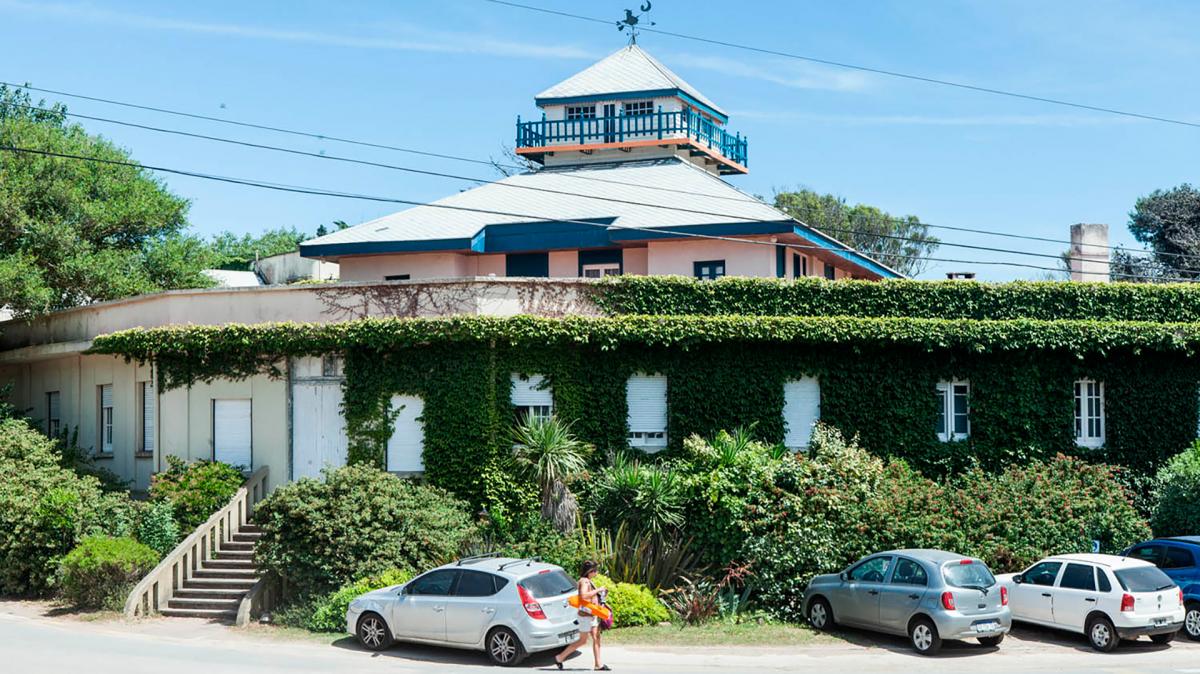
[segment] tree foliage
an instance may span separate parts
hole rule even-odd
[[[273,229],[269,229],[257,235],[247,233],[239,235],[226,231],[214,236],[210,245],[214,267],[229,270],[248,270],[257,259],[296,250],[300,242],[307,240],[309,236],[293,227],[279,227]]]
[[[47,107],[43,101],[34,106],[28,92],[0,85],[0,145],[86,157],[118,163],[105,163],[10,151],[0,152],[0,302],[19,314],[31,314],[165,289],[212,285],[201,273],[205,259],[187,253],[195,243],[184,236],[188,201],[169,192],[164,184],[144,168],[124,164],[133,160],[126,150],[67,121],[65,106]]]
[[[1170,270],[1170,276],[1189,278],[1200,276],[1200,190],[1189,184],[1185,183],[1168,190],[1157,190],[1137,200],[1130,214],[1129,229],[1136,240],[1151,247],[1154,252],[1153,257],[1159,272],[1164,269]]]
[[[828,194],[821,195],[805,188],[794,191],[780,191],[774,195],[774,205],[792,217],[834,238],[908,276],[919,275],[928,265],[927,257],[937,248],[940,242],[916,216],[894,216],[876,207],[863,204],[849,205],[845,199]]]

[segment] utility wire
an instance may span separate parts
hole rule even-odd
[[[75,113],[63,113],[73,117],[163,133],[264,150],[273,151],[319,159],[343,162],[410,173],[540,192],[586,199],[709,216],[756,223],[777,222],[747,216],[594,195],[589,195],[528,185],[523,185],[449,173],[383,163],[233,139]],[[940,245],[965,249],[1073,261],[1080,258],[1065,257],[1060,254],[1042,253],[977,245],[940,241]],[[806,223],[801,223],[820,232],[834,232],[858,235],[865,235],[897,241],[920,242],[917,238],[827,226],[818,229]],[[18,107],[48,112],[53,112],[46,108],[17,104]],[[758,205],[767,205],[758,200],[747,200]],[[700,196],[707,196],[702,193],[692,192]]]
[[[409,205],[501,216],[534,221],[554,220],[560,222],[606,228],[669,234],[673,236],[769,246],[797,250],[814,250],[837,253],[821,246],[754,240],[725,236],[683,232],[672,229],[629,225],[612,225],[585,220],[453,205],[322,189],[210,174],[187,170],[109,159],[12,146],[0,146],[1,151],[83,161],[136,168],[277,191]],[[890,254],[894,258],[970,264],[1016,267],[1059,272],[1063,269],[1015,262],[954,259]],[[1083,272],[1107,277],[1112,276],[1138,278],[1138,275],[1100,272]],[[1194,279],[1179,277],[1162,277],[1162,281],[1194,282]]]
[[[1196,128],[1200,128],[1200,123],[1046,97],[940,79],[919,75],[837,61],[687,34],[638,25],[637,30],[687,40],[836,67],[977,92],[1098,112],[1145,120]],[[490,3],[530,11],[608,25],[613,25],[614,21],[557,10],[523,4],[506,0],[483,0]]]

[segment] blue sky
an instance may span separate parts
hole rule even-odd
[[[624,37],[613,28],[467,0],[427,2],[227,2],[181,3],[0,0],[0,79],[49,88],[484,159],[512,140],[516,115],[535,116],[532,95],[623,45]],[[645,34],[639,43],[731,113],[729,127],[750,137],[751,174],[730,181],[757,195],[799,185],[942,224],[1065,239],[1073,222],[1108,222],[1115,243],[1130,244],[1126,216],[1137,196],[1184,182],[1200,182],[1200,130],[980,94]],[[652,16],[663,29],[934,77],[1200,122],[1200,96],[1195,67],[1200,61],[1200,3],[1188,1],[866,1],[717,2],[656,0]],[[433,200],[469,186],[461,182],[288,156],[90,122],[85,125],[130,149],[139,161],[204,172],[416,200]],[[167,175],[169,187],[192,201],[191,220],[198,232],[253,232],[283,224],[308,231],[339,218],[353,224],[399,209],[383,204],[270,192]],[[488,178],[495,176],[485,167],[293,138],[64,98],[74,112]],[[1056,254],[1066,246],[938,230],[949,241]],[[617,19],[637,0],[594,0],[588,3],[527,0],[533,4]],[[939,262],[924,277],[967,268],[985,279],[1035,278],[1042,271]],[[941,247],[937,256],[1054,265],[1052,260]]]

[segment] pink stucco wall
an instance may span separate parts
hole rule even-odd
[[[697,261],[716,260],[725,260],[727,276],[776,277],[775,247],[771,246],[713,240],[696,240],[653,241],[648,244],[647,274],[652,275],[679,275],[690,276],[694,273],[693,263]]]
[[[579,276],[578,259],[578,252],[574,250],[566,251],[551,251],[548,255],[549,276],[552,278],[574,278]]]
[[[648,249],[644,247],[640,248],[627,248],[623,250],[623,274],[648,275]]]
[[[409,274],[412,280],[424,279],[469,277],[477,275],[478,257],[451,253],[421,253],[419,254],[355,256],[341,258],[340,278],[346,281],[359,281],[380,280],[389,275]],[[501,271],[499,275],[503,275],[503,255],[501,259]]]

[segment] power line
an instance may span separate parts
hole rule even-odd
[[[501,216],[535,221],[547,220],[598,227],[668,234],[683,238],[695,238],[784,248],[786,249],[831,251],[821,246],[744,239],[733,237],[685,232],[664,228],[628,225],[611,225],[584,220],[436,203],[299,186],[203,173],[194,171],[109,159],[11,146],[0,146],[0,151],[4,151],[130,167],[277,191],[409,205]],[[895,258],[969,264],[1004,266],[1061,272],[1059,267],[1048,267],[1014,262],[970,260],[889,254]],[[1194,278],[1164,277],[1165,281],[1193,282]],[[1137,278],[1137,275],[1113,273],[1114,276]],[[1084,272],[1107,276],[1111,275],[1101,272]]]
[[[186,137],[302,156],[318,159],[343,162],[410,173],[540,192],[615,203],[759,223],[773,222],[758,218],[704,210],[677,207],[597,195],[589,195],[533,186],[494,181],[481,178],[331,155],[178,130],[107,118],[67,112],[63,114],[78,118]],[[951,242],[939,241],[940,245],[965,249],[1055,259],[1064,259],[1061,254],[1042,253]],[[867,235],[885,239],[921,243],[919,238],[827,226],[817,228],[801,223],[820,232],[834,232],[858,235]],[[47,112],[53,111],[43,107],[15,104],[19,107]],[[746,199],[754,204],[767,205],[757,199]],[[698,192],[688,192],[698,196],[711,196]],[[1079,259],[1067,257],[1069,261]]]
[[[698,42],[847,69],[977,92],[1086,110],[1157,122],[1200,128],[1200,123],[1046,97],[974,85],[913,74],[809,56],[669,31],[639,25],[637,30]],[[489,3],[585,21],[610,25],[615,22],[609,20],[503,0],[483,0]]]

